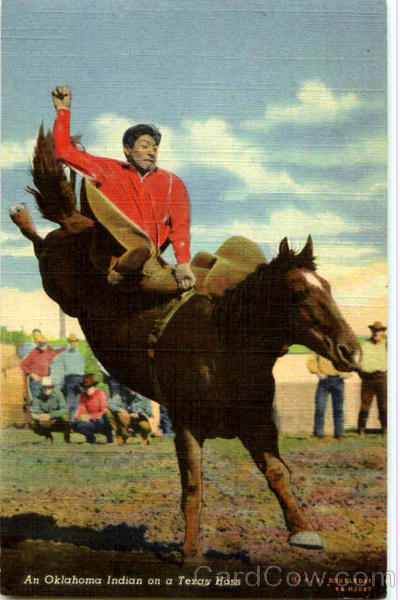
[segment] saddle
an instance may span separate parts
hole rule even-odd
[[[234,236],[225,241],[215,253],[214,255],[206,252],[200,252],[195,255],[191,263],[191,267],[196,277],[196,288],[198,294],[212,296],[222,296],[226,291],[235,287],[257,268],[258,265],[267,262],[265,257],[260,248],[253,242],[247,238],[239,236]]]

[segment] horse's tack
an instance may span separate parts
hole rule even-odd
[[[202,252],[196,254],[191,263],[192,270],[196,277],[196,286],[200,295],[208,295],[209,297],[222,296],[229,289],[233,289],[251,273],[256,269],[259,264],[266,263],[266,259],[260,248],[255,243],[248,239],[240,236],[233,236],[224,242],[219,248],[214,255]]]
[[[196,293],[196,289],[193,288],[174,298],[166,305],[161,314],[160,317],[155,320],[153,327],[148,337],[148,348],[147,352],[150,359],[149,364],[150,376],[154,384],[155,394],[157,399],[161,400],[162,396],[155,363],[155,349],[168,323],[180,308]]]

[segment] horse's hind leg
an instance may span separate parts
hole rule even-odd
[[[9,210],[10,217],[19,228],[22,234],[34,244],[35,253],[37,254],[41,249],[43,243],[43,239],[38,233],[34,224],[28,208],[25,203],[22,202],[15,205]]]
[[[198,541],[200,513],[201,509],[201,449],[204,440],[197,437],[190,431],[186,428],[176,432],[175,443],[182,484],[182,496],[181,505],[184,515],[186,528],[183,552],[185,558],[193,558],[199,556],[200,552]]]
[[[278,500],[283,511],[285,520],[290,533],[289,543],[296,546],[315,549],[323,547],[320,539],[302,513],[290,488],[289,473],[287,468],[282,461],[279,455],[276,426],[270,419],[264,419],[260,416],[259,423],[263,423],[263,427],[255,426],[251,437],[246,435],[240,436],[242,442],[249,451],[256,465],[266,478],[269,487],[274,493]]]

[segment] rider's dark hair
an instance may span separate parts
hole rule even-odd
[[[150,135],[155,141],[158,147],[161,140],[161,134],[159,130],[153,125],[149,124],[139,124],[134,126],[133,126],[126,130],[123,136],[123,145],[132,148],[135,142],[140,136],[145,135]]]

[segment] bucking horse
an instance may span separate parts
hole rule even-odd
[[[183,554],[185,558],[200,556],[199,534],[202,488],[201,462],[203,443],[207,437],[239,438],[262,473],[281,506],[289,533],[289,544],[307,548],[322,548],[321,540],[303,514],[290,487],[288,469],[280,457],[277,428],[273,418],[274,380],[272,372],[275,361],[287,352],[291,344],[302,344],[331,361],[339,371],[351,371],[358,367],[360,351],[354,334],[340,313],[332,297],[329,283],[317,274],[311,236],[300,253],[290,249],[286,238],[281,241],[278,255],[268,263],[257,246],[255,254],[258,258],[234,284],[228,282],[222,293],[214,293],[200,285],[183,300],[172,294],[142,292],[134,281],[128,290],[110,286],[102,272],[94,267],[90,254],[92,239],[98,225],[82,192],[79,212],[72,183],[55,157],[51,134],[40,129],[31,171],[36,189],[30,188],[44,217],[59,224],[59,228],[42,238],[37,232],[26,206],[20,203],[10,210],[11,217],[25,236],[33,242],[45,291],[67,314],[78,318],[82,329],[96,357],[118,381],[167,406],[175,433],[174,439],[182,484],[181,504],[186,526]],[[210,276],[213,268],[227,255],[223,252],[194,258],[193,268]],[[241,238],[230,238],[222,248],[237,247],[250,242]],[[110,242],[111,235],[103,228],[104,244]]]

